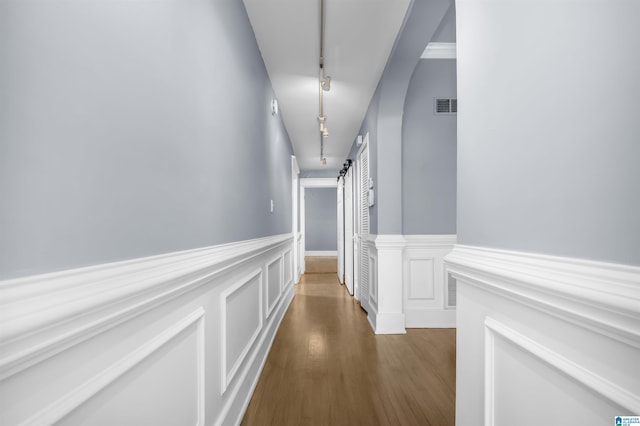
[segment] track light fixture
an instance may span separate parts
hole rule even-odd
[[[320,45],[319,68],[319,83],[318,87],[319,91],[319,114],[318,118],[320,125],[320,160],[323,165],[327,165],[327,160],[324,154],[324,139],[329,137],[329,133],[326,124],[326,117],[324,116],[323,105],[323,91],[330,91],[331,81],[331,76],[325,76],[324,63],[324,31],[325,9],[325,0],[320,0]]]
[[[353,160],[351,159],[347,159],[343,165],[343,168],[340,170],[338,178],[339,181],[340,177],[344,177],[348,172],[348,169],[352,166],[353,162]]]
[[[321,81],[321,86],[324,91],[329,91],[331,88],[331,77],[329,76],[325,76]]]

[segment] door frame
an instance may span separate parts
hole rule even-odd
[[[293,252],[293,271],[294,283],[298,283],[301,275],[300,262],[300,243],[299,220],[299,178],[300,170],[296,158],[293,154],[291,157],[292,177],[292,224],[293,246],[292,248]]]
[[[306,226],[305,219],[305,188],[335,188],[337,192],[337,178],[299,178],[300,194],[299,198],[300,202],[300,227],[301,239],[300,250],[301,274],[304,274],[305,270],[305,264],[304,260],[306,249],[305,226]]]

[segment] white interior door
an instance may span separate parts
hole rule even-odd
[[[369,181],[369,165],[368,142],[368,135],[366,135],[363,143],[358,154],[359,184],[359,255],[360,260],[359,265],[359,284],[360,302],[363,309],[368,312],[369,308],[369,261],[368,246],[369,224],[369,205],[368,201]]]
[[[347,172],[344,178],[344,253],[344,278],[347,289],[352,296],[354,294],[353,271],[354,248],[353,205],[353,167],[350,167]]]
[[[338,181],[337,189],[336,194],[337,192],[337,262],[338,278],[340,283],[345,283],[345,274],[344,270],[345,264],[345,232],[344,221],[345,217],[344,204],[344,195],[343,193],[344,181],[341,176]]]

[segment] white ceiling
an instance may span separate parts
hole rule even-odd
[[[243,0],[278,101],[279,109],[290,137],[299,166],[303,170],[340,170],[357,134],[405,16],[410,0],[325,0],[325,73],[332,77],[331,90],[324,93],[324,111],[329,137],[325,138],[324,149],[327,165],[320,162],[319,101],[320,0]]]

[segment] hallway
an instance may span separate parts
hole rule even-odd
[[[282,322],[243,421],[245,425],[453,425],[455,409],[455,329],[408,329],[406,335],[374,335],[367,321],[366,315],[355,301],[338,282],[335,273],[306,273],[295,287],[295,297]]]

